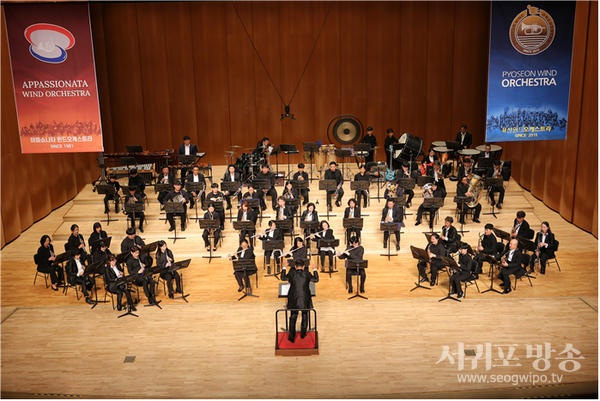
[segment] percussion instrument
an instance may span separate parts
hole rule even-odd
[[[322,145],[319,150],[319,152],[314,153],[315,165],[318,171],[322,171],[327,169],[329,165],[332,161],[336,161],[335,150],[335,145],[331,144],[327,145]]]
[[[431,146],[434,148],[437,147],[446,147],[446,141],[434,141]]]
[[[135,157],[137,164],[142,164],[144,165],[154,163],[156,173],[160,175],[160,170],[163,165],[168,165],[173,164],[174,156],[174,150],[168,149],[155,151],[149,150],[138,153],[121,152],[109,153],[104,153],[104,159],[117,159],[115,160],[107,160],[107,162],[116,163],[121,157]],[[203,158],[206,153],[198,153],[197,157]]]
[[[445,147],[445,146],[443,147],[434,147],[433,149],[437,156],[441,164],[445,164],[448,160],[451,152],[452,152],[452,150]]]
[[[464,158],[466,157],[470,157],[474,166],[475,162],[476,163],[478,158],[481,152],[475,149],[462,149],[457,152],[459,155],[462,164],[464,164]]]
[[[416,160],[420,154],[422,149],[423,143],[422,139],[411,135],[405,132],[399,139],[398,143],[404,145],[401,149],[394,151],[394,159],[400,159],[408,161]]]
[[[129,170],[134,168],[137,169],[138,173],[152,173],[154,170],[154,164],[152,163],[148,163],[146,164],[137,164],[134,166],[126,166],[108,167],[106,168],[107,174],[116,174],[119,172],[124,172],[128,173]]]
[[[491,144],[491,151],[494,152],[495,158],[499,160],[500,160],[503,149],[501,146],[493,144]],[[477,148],[474,148],[480,151],[480,152],[484,152],[485,150],[485,144],[475,147]]]

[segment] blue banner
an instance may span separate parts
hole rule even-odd
[[[572,1],[516,2],[492,1],[486,133],[486,142],[530,140],[551,140],[566,139],[575,13],[576,2]]]

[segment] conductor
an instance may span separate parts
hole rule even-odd
[[[306,337],[308,325],[308,317],[309,309],[313,308],[310,289],[310,282],[318,282],[319,278],[315,263],[312,264],[313,272],[312,274],[305,269],[303,260],[299,259],[295,261],[295,268],[290,269],[289,274],[284,265],[281,277],[281,281],[289,281],[290,285],[288,296],[287,308],[291,311],[289,322],[289,333],[288,340],[294,344],[296,337],[296,323],[298,315],[298,309],[302,309],[301,336],[302,339]]]

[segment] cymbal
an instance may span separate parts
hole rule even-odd
[[[229,147],[234,148],[240,148],[243,146],[237,145],[232,145]]]
[[[235,151],[225,151],[225,153],[234,154],[237,152]]]
[[[373,148],[370,150],[375,150],[381,148],[381,146],[377,146]]]

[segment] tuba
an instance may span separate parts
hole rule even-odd
[[[465,204],[470,208],[476,207],[479,202],[479,198],[480,198],[484,188],[484,183],[482,179],[479,175],[473,174],[469,174],[468,177],[469,182],[468,183],[468,188],[467,192],[472,193],[471,201]]]

